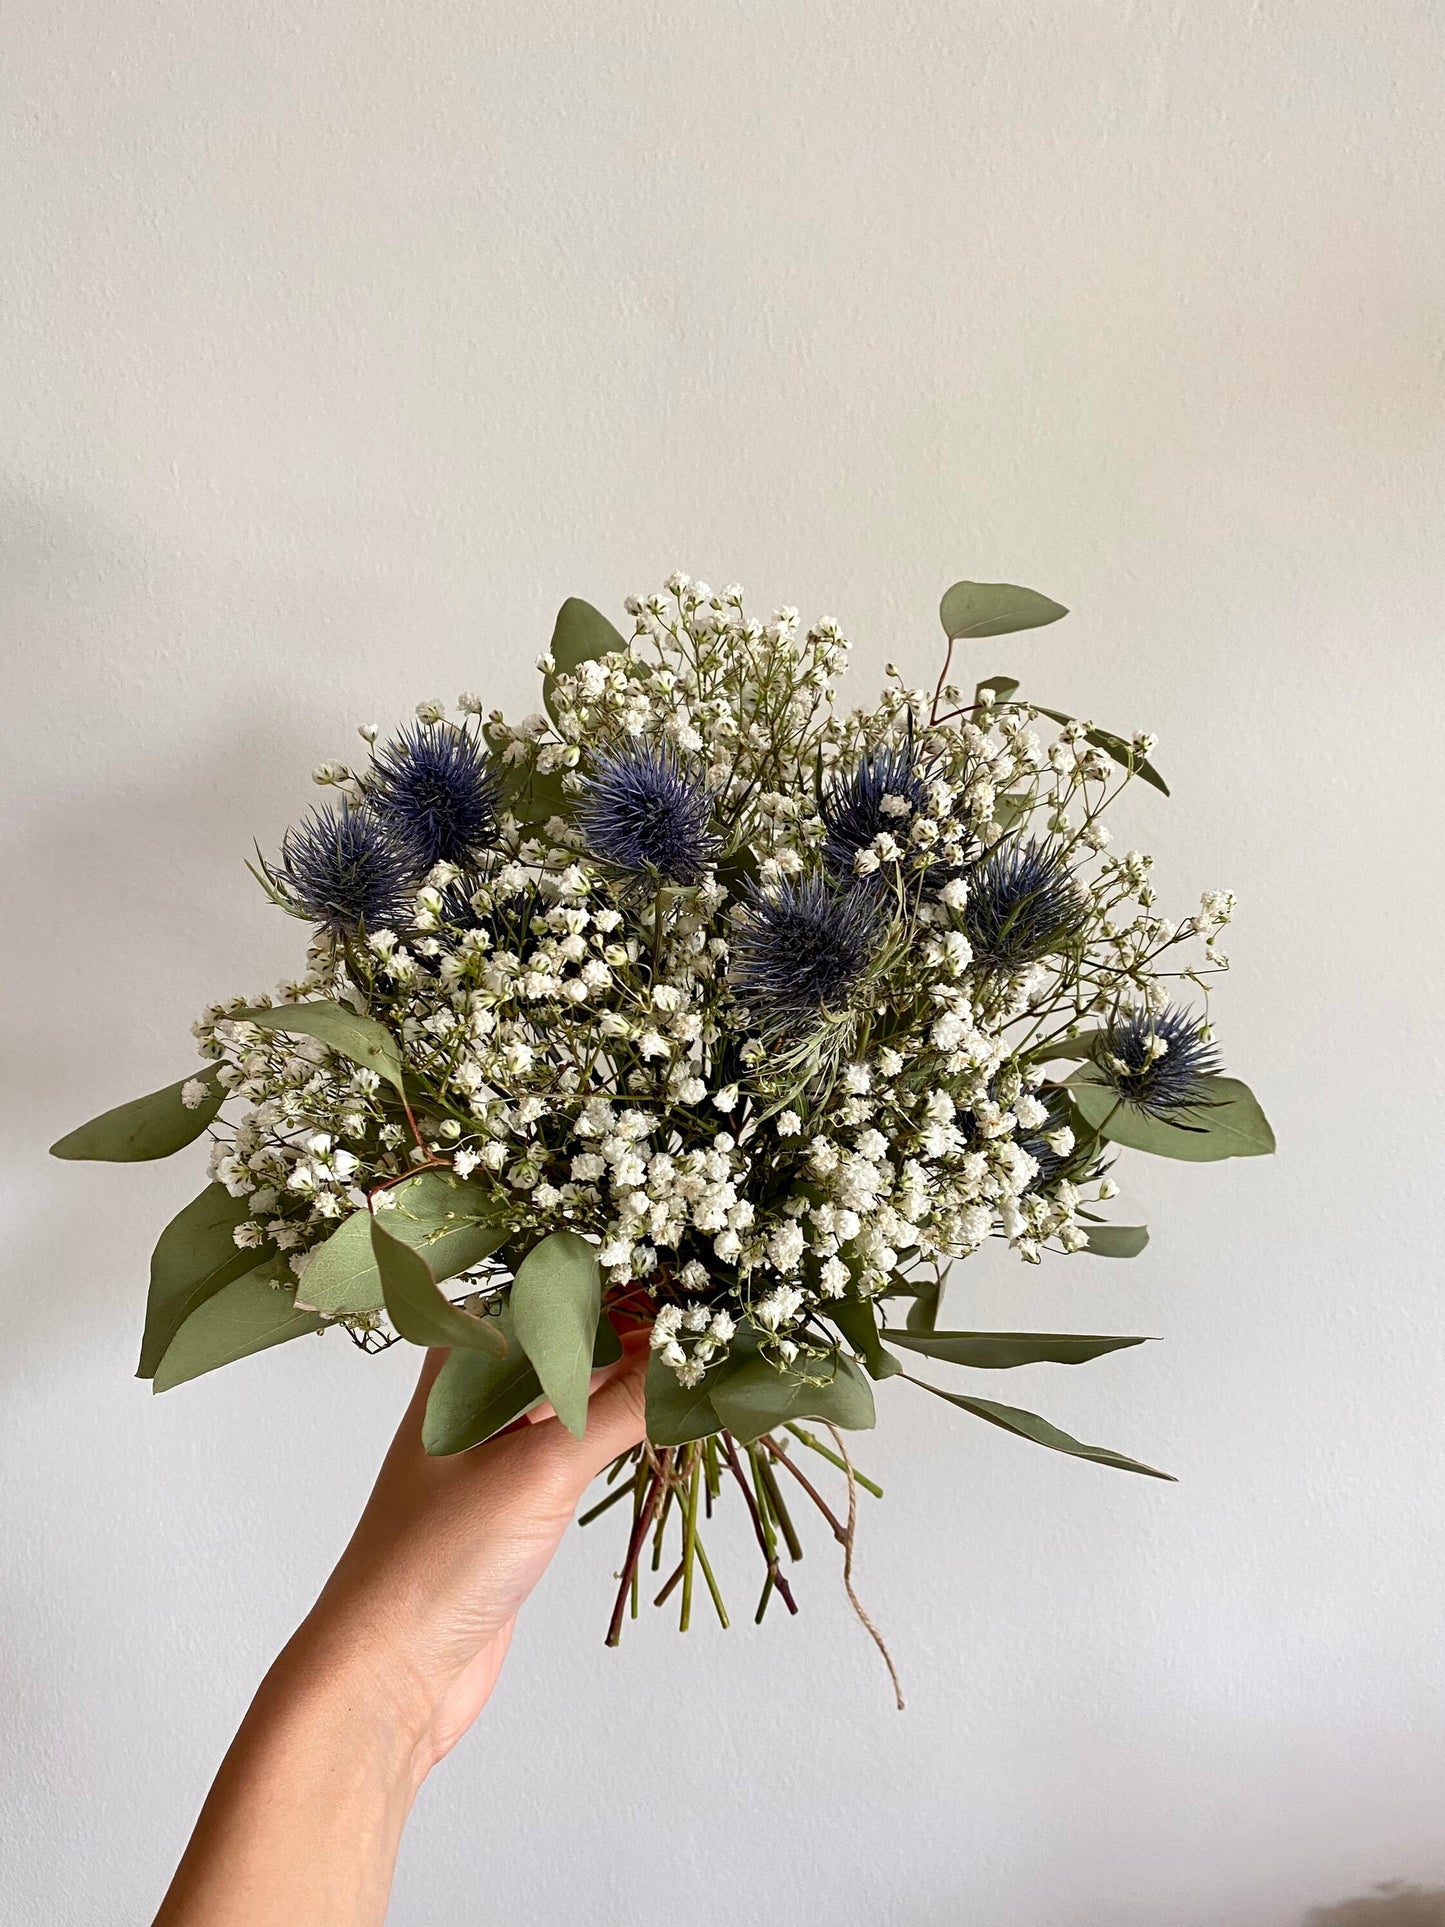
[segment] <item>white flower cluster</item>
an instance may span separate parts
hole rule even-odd
[[[728,1354],[742,1327],[770,1357],[804,1366],[835,1343],[828,1308],[844,1297],[868,1299],[1001,1238],[1026,1260],[1086,1243],[1079,1210],[1113,1194],[1100,1141],[1079,1132],[1048,1064],[1123,1008],[1163,1009],[1171,976],[1204,988],[1233,897],[1207,894],[1197,916],[1173,924],[1156,912],[1147,856],[1108,857],[1101,814],[1153,744],[1143,737],[1106,755],[1091,728],[1069,723],[1046,745],[1028,704],[890,686],[877,708],[837,715],[830,694],[848,647],[831,621],[801,633],[792,608],[763,623],[745,614],[742,592],[671,577],[664,593],[630,604],[636,632],[624,648],[562,673],[545,657],[551,712],[513,725],[467,696],[457,725],[434,703],[417,712],[432,728],[479,731],[508,788],[493,846],[470,868],[439,864],[396,927],[314,941],[308,974],[282,1000],[334,999],[381,1021],[399,1044],[411,1100],[319,1042],[260,1028],[242,1014],[267,998],[210,1009],[196,1028],[240,1114],[213,1152],[212,1176],[249,1205],[237,1244],[276,1251],[296,1274],[340,1220],[418,1168],[444,1163],[504,1210],[516,1244],[566,1225],[595,1241],[609,1291],[645,1291],[655,1314],[652,1345],[687,1385]],[[713,843],[697,877],[625,873],[591,846],[575,815],[606,752],[651,745],[707,794]],[[859,956],[848,966],[796,947],[844,901]],[[769,996],[792,1012],[786,1049],[759,1013]],[[327,763],[317,778],[362,798],[367,778]],[[1176,945],[1202,940],[1203,964],[1166,969]],[[819,983],[813,1021],[796,1011]]]

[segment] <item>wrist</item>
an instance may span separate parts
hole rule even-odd
[[[351,1745],[362,1747],[389,1784],[404,1787],[407,1806],[437,1758],[432,1739],[436,1696],[380,1628],[368,1628],[346,1615],[327,1610],[323,1602],[308,1616],[278,1657],[266,1682],[266,1690],[287,1701]]]

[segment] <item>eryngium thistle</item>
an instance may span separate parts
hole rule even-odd
[[[1032,840],[998,845],[971,874],[963,921],[977,963],[1009,970],[1033,963],[1068,946],[1082,932],[1088,917],[1088,902],[1060,854]]]
[[[824,861],[834,875],[850,879],[854,874],[854,858],[884,831],[905,842],[910,818],[927,804],[925,782],[918,769],[912,743],[880,746],[865,757],[848,777],[835,776],[822,796],[820,810],[826,831],[823,847]],[[899,798],[909,807],[900,815],[884,809],[885,798]]]
[[[680,885],[697,884],[720,846],[709,830],[714,799],[704,784],[687,770],[672,747],[638,741],[601,756],[583,790],[575,819],[593,856],[633,875],[649,875]]]
[[[407,920],[409,899],[418,879],[416,862],[390,835],[387,828],[370,809],[344,805],[339,811],[319,807],[284,835],[278,879],[294,906],[319,925],[341,936],[393,926]]]
[[[1124,1101],[1149,1115],[1166,1119],[1208,1103],[1208,1086],[1202,1081],[1222,1068],[1217,1049],[1202,1036],[1202,1022],[1183,1008],[1171,1005],[1158,1014],[1136,1009],[1117,1015],[1097,1047],[1095,1062]]]
[[[739,996],[765,1030],[794,1030],[817,1021],[827,1011],[839,1008],[873,956],[880,936],[880,909],[869,892],[837,892],[823,876],[812,875],[797,883],[787,879],[767,894],[753,894],[732,942],[733,980]]]
[[[444,725],[416,724],[376,751],[370,793],[372,807],[414,858],[423,875],[439,861],[470,868],[479,853],[494,840],[498,826],[501,780],[488,752],[467,734]]]

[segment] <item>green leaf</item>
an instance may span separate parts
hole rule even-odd
[[[953,1331],[933,1332],[889,1331],[888,1341],[920,1354],[956,1364],[983,1369],[1008,1369],[1041,1362],[1069,1364],[1086,1362],[1107,1353],[1147,1342],[1146,1338],[1040,1333],[1008,1333]]]
[[[446,1170],[433,1169],[417,1173],[389,1191],[395,1205],[384,1213],[387,1232],[423,1254],[435,1280],[440,1282],[472,1268],[499,1249],[508,1234],[508,1222],[498,1217],[496,1194],[482,1185],[459,1179]],[[371,1212],[363,1207],[349,1216],[314,1253],[299,1284],[299,1301],[306,1307],[332,1315],[373,1313],[384,1308],[382,1282],[371,1242]]]
[[[497,1321],[509,1345],[505,1356],[499,1357],[467,1349],[453,1350],[443,1365],[429,1393],[423,1424],[423,1443],[428,1455],[445,1456],[466,1450],[485,1441],[544,1398],[542,1386],[513,1331],[509,1310],[504,1307]]]
[[[853,1361],[841,1353],[836,1356],[832,1377],[819,1384],[810,1383],[794,1372],[780,1370],[761,1356],[722,1376],[711,1389],[711,1402],[725,1427],[746,1443],[779,1425],[803,1419],[818,1419],[848,1430],[870,1429],[877,1419],[868,1379]]]
[[[233,1198],[222,1184],[211,1184],[165,1227],[152,1255],[145,1325],[137,1376],[151,1379],[181,1326],[208,1299],[228,1283],[253,1269],[270,1253],[270,1247],[242,1250],[234,1244],[233,1230],[249,1216],[249,1198]]]
[[[646,1423],[648,1440],[656,1447],[681,1445],[722,1431],[723,1423],[712,1403],[710,1388],[727,1374],[726,1365],[693,1387],[685,1388],[679,1382],[673,1369],[662,1360],[659,1353],[653,1352],[650,1358],[646,1378]]]
[[[574,1231],[558,1231],[541,1240],[520,1264],[509,1296],[515,1332],[560,1420],[579,1439],[585,1431],[592,1357],[601,1304],[601,1285],[596,1248]]]
[[[558,672],[572,675],[584,661],[595,659],[626,648],[626,640],[603,613],[581,598],[568,598],[559,609],[549,650]],[[553,690],[554,678],[550,673],[544,677],[544,703],[550,716],[556,721]]]
[[[1004,1404],[948,1392],[922,1381],[909,1379],[914,1383],[968,1412],[1015,1435],[1059,1452],[1116,1468],[1172,1482],[1173,1476],[1105,1448],[1086,1445],[1030,1412]]]
[[[1006,702],[1016,693],[1020,685],[1017,679],[1006,676],[998,676],[982,680],[976,685],[975,696],[975,705],[981,704],[986,697],[994,703]]]
[[[168,1157],[201,1135],[219,1112],[226,1094],[217,1080],[217,1068],[213,1064],[171,1085],[108,1111],[67,1134],[50,1147],[50,1155],[64,1160],[145,1161]],[[182,1089],[193,1080],[207,1086],[207,1096],[197,1108],[189,1110],[182,1100]]]
[[[271,1282],[274,1260],[269,1260],[229,1283],[199,1306],[178,1330],[155,1371],[152,1388],[159,1393],[249,1355],[319,1329],[322,1322],[317,1316],[296,1311],[293,1291]]]
[[[401,1091],[402,1087],[402,1067],[397,1041],[381,1023],[334,1002],[325,1000],[248,1010],[236,1016],[263,1029],[288,1034],[309,1035],[357,1065],[371,1070]]]
[[[1091,1254],[1112,1258],[1131,1258],[1140,1254],[1149,1242],[1148,1228],[1144,1226],[1125,1226],[1109,1224],[1093,1224],[1085,1227],[1088,1249]]]
[[[439,1289],[425,1258],[405,1242],[389,1233],[375,1216],[371,1226],[373,1250],[381,1277],[386,1311],[399,1334],[408,1341],[423,1346],[464,1347],[501,1354],[507,1344],[495,1319],[479,1317],[452,1304]]]
[[[838,1328],[858,1356],[862,1358],[871,1377],[876,1380],[894,1375],[902,1369],[899,1361],[888,1352],[880,1341],[877,1315],[871,1302],[847,1297],[830,1302],[825,1313]]]
[[[940,616],[946,634],[953,640],[996,636],[1050,624],[1069,613],[1065,607],[1037,592],[1011,584],[964,582],[954,583],[941,599]]]
[[[371,1210],[364,1208],[354,1211],[312,1253],[298,1284],[298,1299],[306,1308],[332,1316],[340,1314],[369,1314],[385,1308],[381,1279],[371,1244]]]
[[[1029,1063],[1040,1063],[1058,1060],[1087,1060],[1093,1057],[1095,1048],[1107,1033],[1101,1029],[1095,1029],[1070,1037],[1060,1038],[1031,1048],[1023,1052],[1019,1061]]]
[[[931,1332],[935,1330],[941,1305],[942,1291],[945,1280],[928,1280],[920,1285],[906,1316],[906,1328],[913,1332]]]
[[[568,816],[572,799],[565,790],[561,772],[534,772],[507,801],[507,806],[525,826],[542,825],[554,816]]]
[[[1135,754],[1129,742],[1113,733],[1089,726],[1085,732],[1086,740],[1124,768],[1128,769],[1166,796],[1170,794],[1167,784],[1151,763]],[[1039,713],[1063,725],[1075,720],[1072,716],[1033,703]]]
[[[453,1351],[432,1386],[423,1423],[423,1443],[429,1455],[445,1456],[477,1446],[543,1400],[543,1388],[516,1335],[509,1306],[503,1306],[497,1321],[510,1348],[502,1359],[474,1351]],[[594,1370],[615,1363],[622,1354],[622,1345],[608,1319],[599,1320],[593,1356]]]
[[[1240,1156],[1268,1155],[1275,1150],[1274,1134],[1255,1097],[1240,1080],[1212,1074],[1201,1079],[1201,1103],[1176,1124],[1160,1120],[1122,1101],[1096,1064],[1087,1064],[1066,1079],[1066,1087],[1085,1122],[1108,1141],[1148,1153],[1188,1161],[1213,1161]]]

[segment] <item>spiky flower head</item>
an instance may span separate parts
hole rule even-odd
[[[346,936],[396,925],[407,920],[409,899],[418,881],[418,865],[371,809],[343,805],[340,810],[317,808],[284,835],[277,881],[296,909],[333,934]]]
[[[597,859],[634,875],[649,876],[682,885],[696,884],[718,852],[719,842],[710,829],[714,798],[703,782],[688,769],[672,746],[636,740],[600,756],[584,787],[575,819],[590,851]]]
[[[1203,1080],[1221,1070],[1221,1059],[1214,1045],[1204,1037],[1202,1021],[1185,1009],[1171,1005],[1158,1013],[1136,1008],[1117,1014],[1098,1046],[1095,1061],[1124,1102],[1155,1117],[1170,1118],[1208,1103],[1208,1088]]]
[[[502,782],[489,753],[470,734],[442,723],[418,722],[375,751],[370,796],[372,807],[400,844],[413,854],[422,874],[441,861],[467,869],[497,836]]]
[[[1066,947],[1081,934],[1088,920],[1088,901],[1061,855],[1044,843],[1011,841],[997,846],[972,873],[962,920],[977,962],[993,968],[1014,969],[1034,963]]]
[[[894,834],[902,843],[911,816],[926,807],[926,781],[918,767],[912,741],[898,745],[884,745],[874,749],[858,763],[849,775],[834,776],[821,798],[820,811],[826,831],[823,847],[824,861],[835,876],[852,878],[855,858],[882,833]]]
[[[741,1001],[749,1007],[762,1028],[795,1030],[817,1021],[826,1012],[839,1009],[876,952],[882,924],[879,906],[867,892],[835,890],[824,876],[814,874],[797,881],[785,880],[768,893],[753,893],[731,944],[734,983]]]

